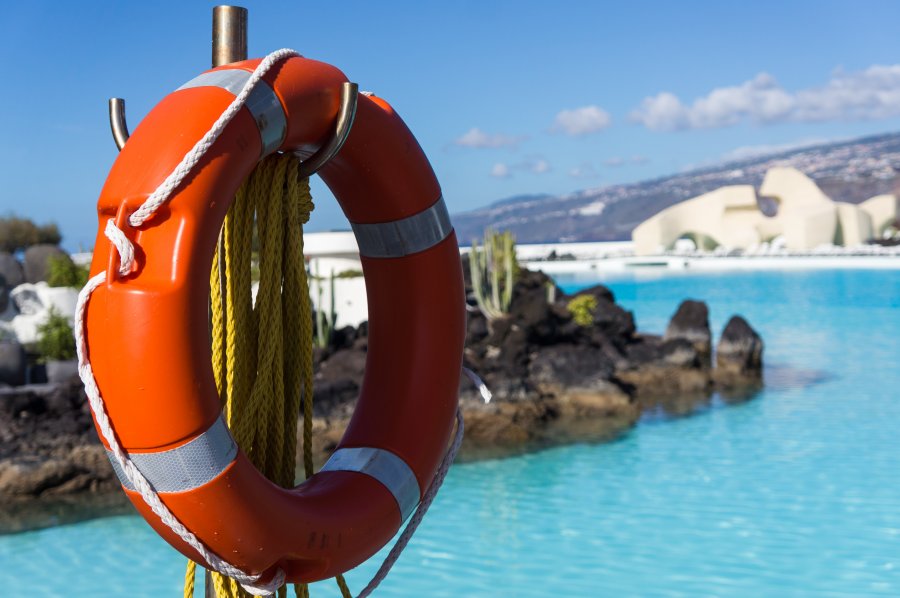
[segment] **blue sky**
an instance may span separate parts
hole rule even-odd
[[[664,175],[760,146],[777,146],[900,130],[900,46],[897,42],[900,2],[723,2],[682,0],[678,2],[383,2],[250,2],[250,54],[255,57],[284,46],[339,66],[352,80],[390,100],[416,134],[435,167],[452,213],[521,193],[559,193]],[[111,96],[125,97],[131,129],[163,96],[209,66],[211,4],[183,0],[179,2],[7,2],[0,18],[0,50],[6,58],[6,93],[0,95],[0,211],[60,223],[68,250],[91,246],[96,231],[94,204],[116,152],[108,131],[106,100]],[[318,207],[309,228],[315,230],[347,227],[334,201],[317,185]]]

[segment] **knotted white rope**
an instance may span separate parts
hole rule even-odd
[[[238,581],[244,589],[256,596],[271,596],[285,583],[285,573],[279,568],[269,582],[261,582],[260,575],[248,574],[224,560],[207,548],[164,504],[152,484],[134,464],[120,444],[108,415],[89,360],[85,326],[85,312],[92,293],[106,282],[107,272],[100,272],[89,280],[79,294],[74,316],[76,347],[79,373],[99,430],[119,464],[126,477],[152,511],[168,527],[188,545],[192,547],[212,569]],[[281,49],[270,54],[258,65],[240,92],[207,132],[184,157],[172,172],[128,219],[130,226],[138,228],[154,215],[159,208],[167,202],[172,194],[212,145],[243,106],[253,89],[269,69],[281,59],[300,55],[292,49]],[[461,445],[464,429],[461,412],[457,410],[457,431],[451,446],[445,455],[432,481],[410,521],[374,577],[359,595],[360,598],[368,597],[386,576],[408,543],[434,499]],[[134,246],[125,233],[110,219],[105,226],[104,234],[116,248],[120,261],[118,272],[120,276],[128,275],[134,264]]]
[[[105,236],[110,240],[117,249],[120,260],[118,272],[121,277],[129,273],[134,261],[134,246],[121,229],[117,227],[112,219],[107,221],[104,232]]]

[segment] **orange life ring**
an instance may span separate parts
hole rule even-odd
[[[260,157],[277,150],[311,153],[327,138],[337,115],[344,75],[331,65],[293,56],[273,66],[238,113],[163,207],[140,228],[129,227],[126,218],[152,193],[226,109],[260,61],[250,60],[207,71],[164,98],[136,129],[112,167],[99,199],[99,227],[91,273],[114,272],[119,256],[104,235],[103,226],[111,217],[135,247],[135,265],[130,274],[110,276],[94,291],[86,310],[86,342],[95,378],[120,445],[174,515],[214,553],[245,572],[265,578],[281,568],[289,582],[312,582],[346,571],[370,557],[392,537],[422,497],[446,451],[454,420],[465,332],[465,301],[458,247],[436,177],[415,138],[387,102],[374,96],[360,96],[353,128],[342,150],[319,172],[340,203],[358,239],[368,295],[369,347],[364,381],[356,410],[339,446],[322,471],[294,489],[282,489],[263,477],[234,443],[223,422],[212,373],[207,323],[208,277],[217,237],[231,198]],[[151,511],[112,458],[126,493],[147,521],[177,550],[203,564],[203,559]]]

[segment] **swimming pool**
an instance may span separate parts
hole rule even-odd
[[[769,386],[752,401],[727,407],[715,401],[689,418],[645,421],[620,441],[611,444],[567,446],[517,458],[454,466],[435,505],[401,560],[376,595],[385,597],[602,596],[895,596],[900,594],[900,374],[900,271],[837,270],[833,271],[642,275],[605,281],[626,308],[634,310],[640,330],[661,332],[682,298],[707,300],[716,338],[732,313],[742,313],[765,339]],[[4,595],[53,596],[179,596],[184,562],[137,517],[117,517],[0,538],[0,584]],[[379,563],[376,558],[347,576],[352,588],[359,591]],[[339,596],[330,583],[314,586],[313,596]],[[563,277],[559,282],[569,289],[598,281]]]

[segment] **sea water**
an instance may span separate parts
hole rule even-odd
[[[654,275],[604,280],[624,307],[634,311],[640,330],[660,333],[682,298],[698,298],[709,303],[711,324],[716,338],[730,315],[740,312],[766,341],[767,387],[754,398],[737,405],[714,399],[686,418],[648,417],[617,443],[562,447],[517,458],[454,466],[432,510],[376,597],[791,596],[900,596],[900,271],[843,270],[814,272]],[[119,517],[0,537],[0,596],[180,596],[184,562],[137,517]],[[378,566],[379,557],[348,574],[349,584],[358,592]],[[600,282],[588,277],[559,279],[568,290]],[[313,596],[339,596],[331,582],[314,585]]]

